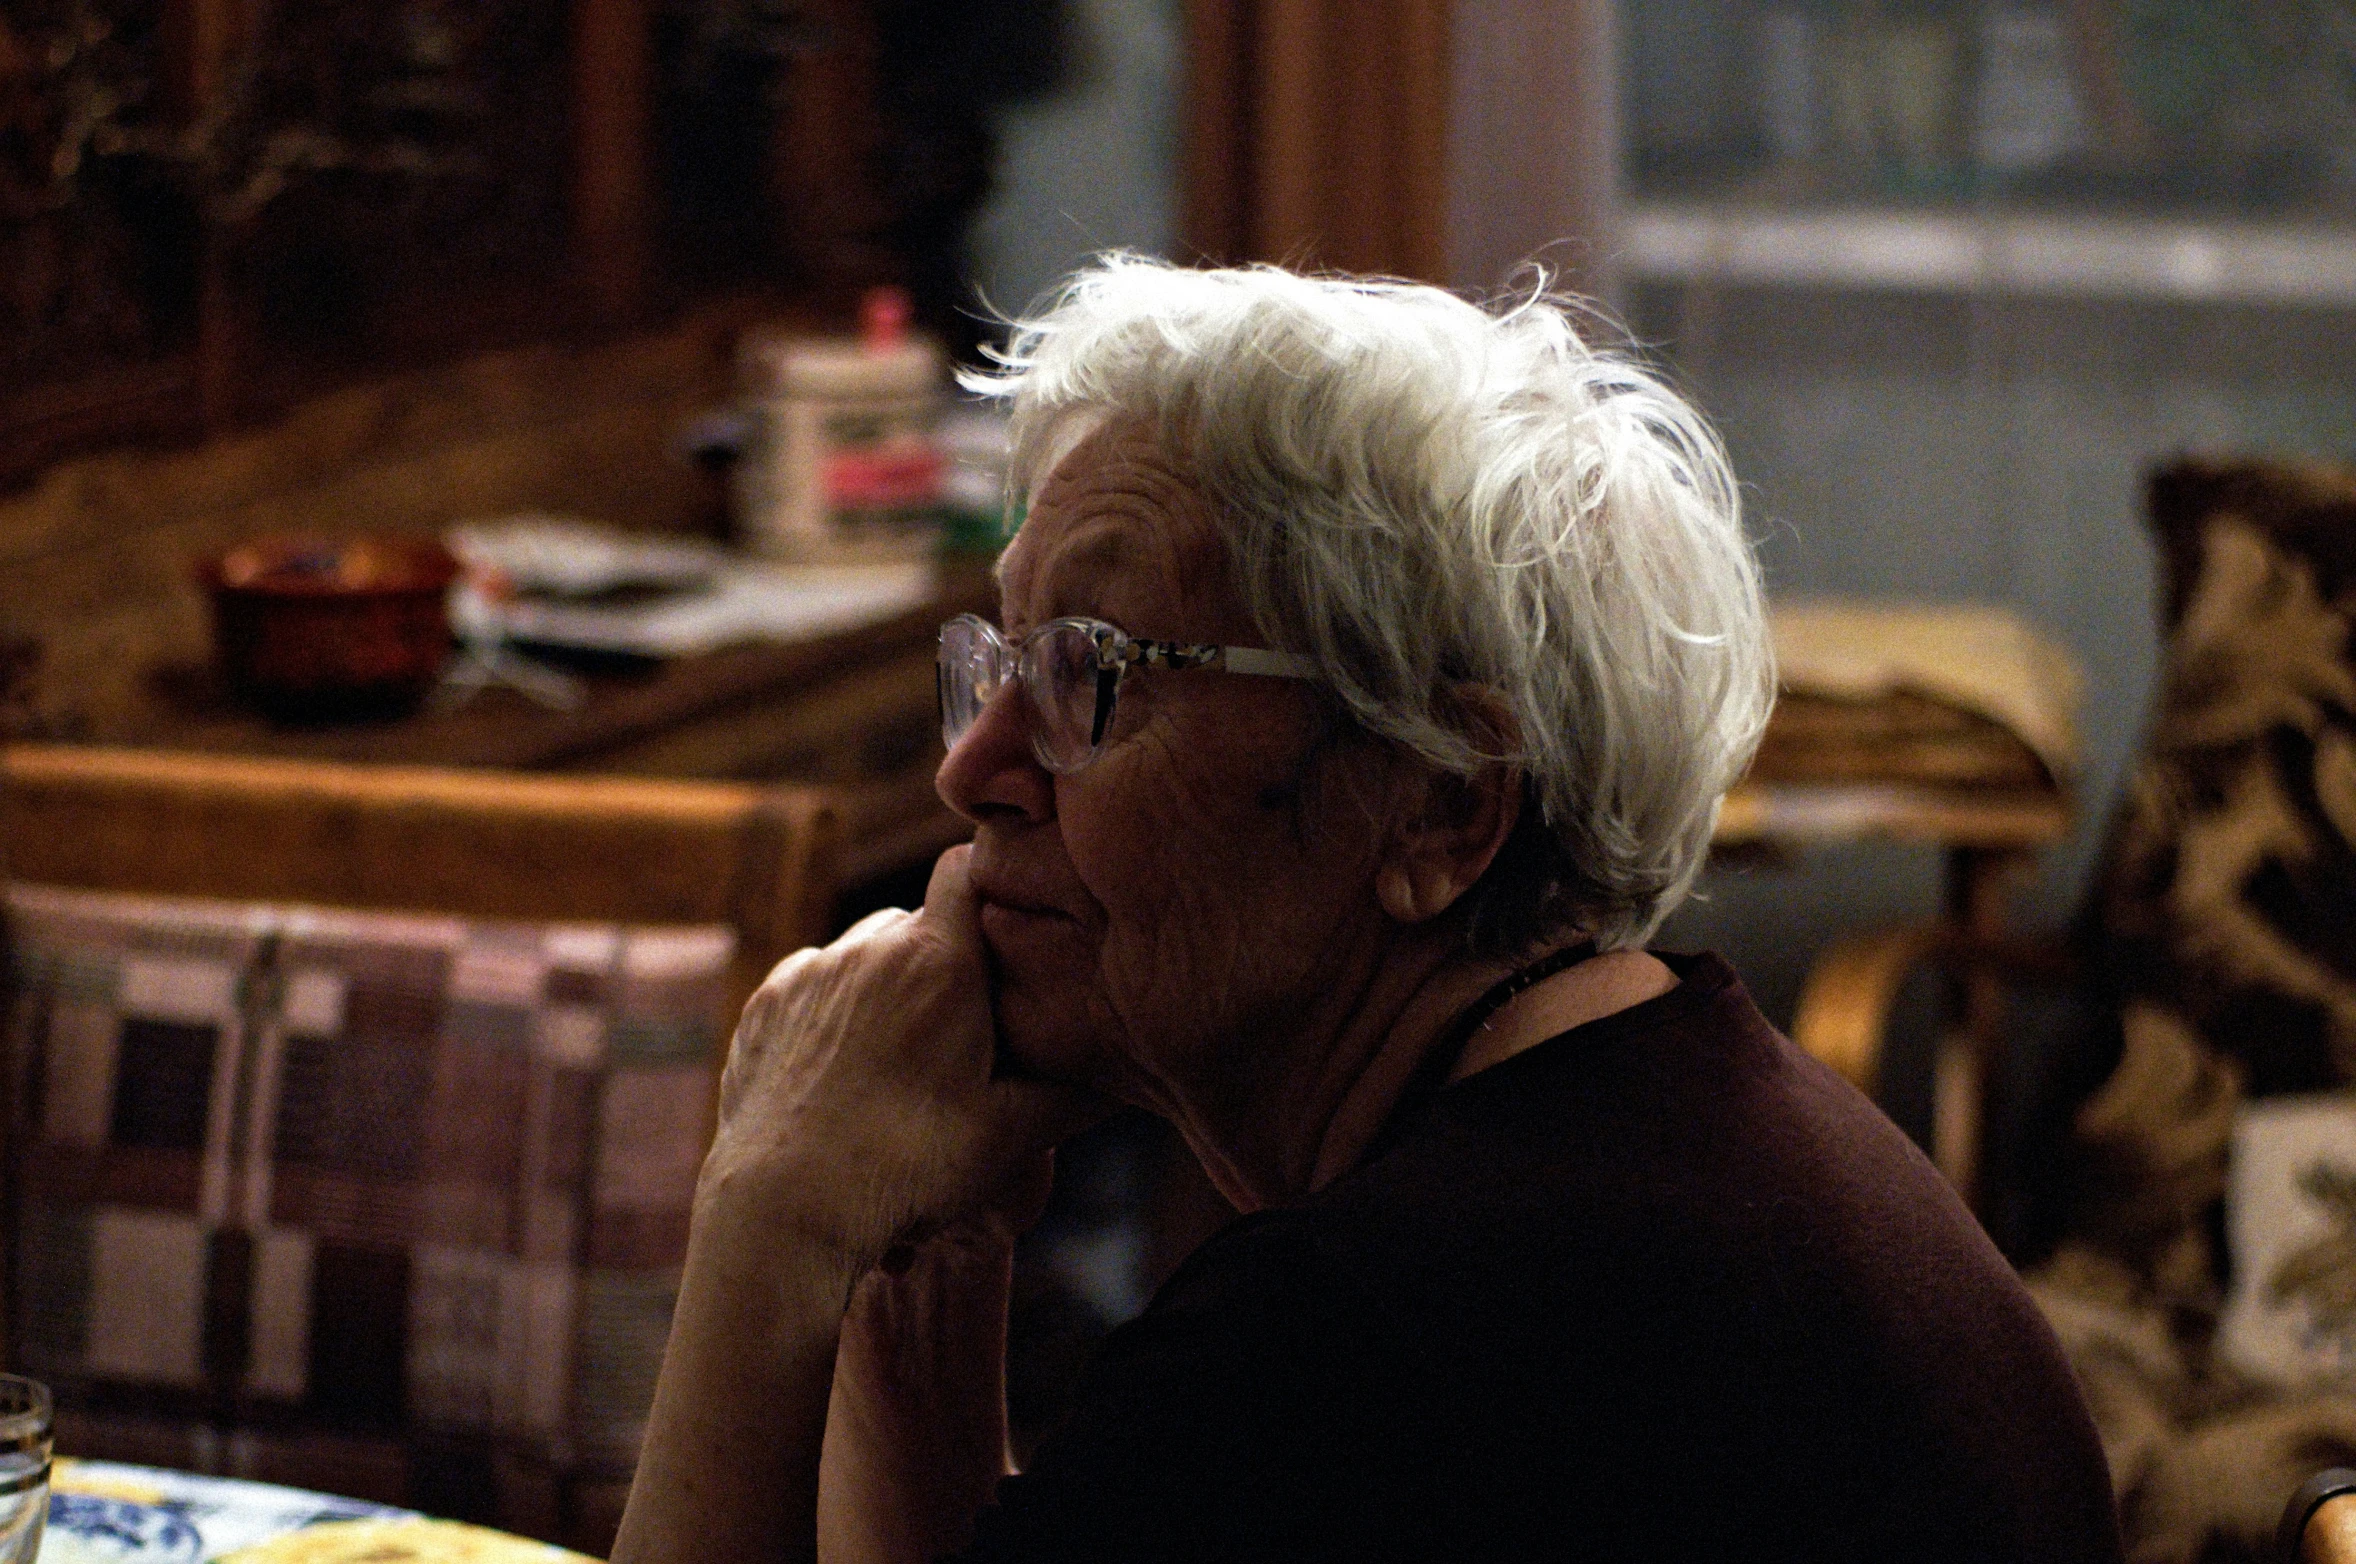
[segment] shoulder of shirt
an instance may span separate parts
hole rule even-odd
[[[1313,1205],[1264,1211],[1239,1218],[1201,1244],[1178,1268],[1155,1296],[1155,1310],[1182,1311],[1215,1301],[1223,1307],[1242,1289],[1262,1298],[1279,1298],[1327,1288],[1362,1291],[1345,1267],[1319,1242],[1318,1229],[1327,1218]]]
[[[1378,1262],[1401,1239],[1399,1195],[1420,1189],[1464,1153],[1464,1147],[1433,1141],[1417,1128],[1301,1204],[1242,1216],[1201,1245],[1160,1288],[1141,1322],[1181,1328],[1191,1319],[1218,1320],[1221,1328],[1247,1328],[1254,1322],[1282,1331],[1288,1318],[1345,1314],[1387,1319],[1409,1338],[1417,1333],[1402,1323],[1395,1276]],[[1466,1109],[1485,1116],[1484,1103],[1511,1116],[1547,1111],[1553,1095],[1532,1084],[1576,1067],[1581,1054],[1622,1042],[1642,1049],[1654,1036],[1698,1030],[1748,1035],[1772,1045],[1776,1037],[1722,959],[1708,955],[1666,957],[1681,979],[1679,987],[1650,1001],[1561,1034],[1454,1085],[1436,1099],[1424,1125],[1441,1131]],[[1430,1219],[1429,1200],[1416,1198],[1414,1223]]]
[[[1796,1062],[1804,1057],[1765,1019],[1730,966],[1713,953],[1654,952],[1678,976],[1679,984],[1652,998],[1553,1035],[1447,1086],[1384,1133],[1363,1163],[1312,1198],[1311,1205],[1344,1203],[1384,1183],[1383,1168],[1399,1172],[1396,1151],[1429,1141],[1428,1131],[1469,1115],[1525,1121],[1528,1114],[1545,1111],[1555,1092],[1605,1086],[1632,1070],[1652,1074],[1678,1066],[1677,1045],[1696,1044],[1746,1051],[1754,1060]]]

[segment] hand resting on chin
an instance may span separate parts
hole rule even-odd
[[[1003,1335],[1012,1239],[1043,1205],[1049,1148],[1101,1114],[1104,1105],[1076,1089],[1001,1075],[987,970],[964,847],[942,856],[918,912],[878,911],[827,947],[802,951],[779,965],[745,1008],[723,1077],[718,1128],[698,1188],[689,1252],[664,1369],[615,1560],[798,1559],[817,1555],[822,1506],[829,1558],[935,1557],[970,1520],[1003,1465]]]

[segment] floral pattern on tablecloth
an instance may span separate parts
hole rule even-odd
[[[52,1479],[52,1495],[61,1500],[111,1500],[167,1512],[194,1533],[200,1545],[192,1555],[185,1550],[180,1527],[159,1529],[157,1546],[146,1552],[113,1550],[113,1556],[134,1559],[182,1557],[206,1561],[319,1522],[413,1517],[414,1512],[357,1500],[231,1478],[213,1477],[120,1463],[60,1459]],[[54,1507],[52,1538],[67,1534]],[[43,1560],[70,1550],[44,1543]],[[164,1529],[171,1532],[168,1544],[162,1540]]]

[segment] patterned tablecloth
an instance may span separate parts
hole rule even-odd
[[[427,1564],[564,1564],[582,1557],[541,1543],[366,1502],[254,1482],[115,1463],[60,1459],[53,1480],[49,1523],[39,1564],[90,1564],[94,1561],[134,1561],[139,1564],[358,1564],[361,1560]]]

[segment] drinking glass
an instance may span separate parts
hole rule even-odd
[[[32,1564],[40,1550],[47,1516],[52,1449],[52,1410],[49,1389],[35,1380],[13,1375],[0,1375],[0,1564]]]

